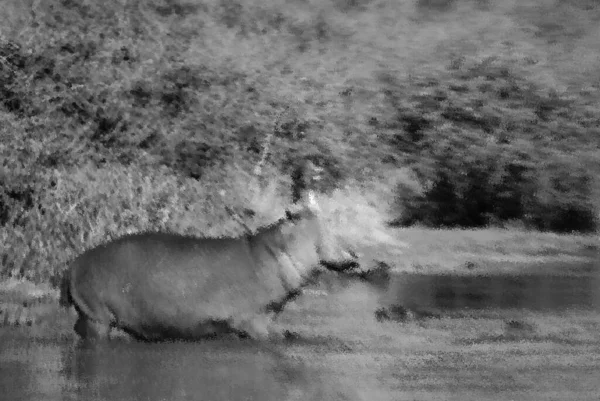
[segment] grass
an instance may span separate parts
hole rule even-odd
[[[598,246],[598,235],[566,235],[511,229],[449,230],[407,228],[398,230],[396,238],[410,244],[403,252],[403,256],[397,260],[396,269],[406,271],[419,270],[425,272],[464,272],[466,264],[471,263],[482,266],[493,265],[494,272],[515,273],[519,267],[539,263],[567,263],[590,262],[597,260]]]

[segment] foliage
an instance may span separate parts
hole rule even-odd
[[[562,232],[580,231],[585,232],[593,231],[599,224],[595,212],[594,173],[600,166],[600,157],[592,149],[600,149],[600,117],[586,109],[586,103],[542,88],[522,78],[507,64],[493,60],[484,60],[449,71],[445,80],[421,78],[415,86],[425,89],[411,95],[402,104],[395,101],[400,95],[389,89],[387,95],[396,113],[387,127],[389,140],[401,154],[409,153],[408,161],[415,172],[421,185],[420,194],[400,183],[396,192],[405,210],[395,223],[402,225],[421,223],[428,226],[461,227],[479,227],[519,220],[534,228]]]

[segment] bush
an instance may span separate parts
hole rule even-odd
[[[587,113],[576,101],[551,91],[545,91],[521,78],[507,66],[492,61],[471,66],[464,65],[449,72],[448,84],[441,84],[439,80],[421,80],[426,90],[414,95],[403,105],[394,93],[387,93],[396,110],[394,132],[389,141],[403,154],[409,152],[408,159],[420,183],[421,192],[400,184],[397,189],[397,201],[403,211],[392,223],[399,225],[422,224],[435,227],[483,227],[491,224],[498,225],[519,219],[532,228],[562,232],[590,232],[599,227],[594,196],[595,172],[600,166],[600,158],[586,149],[600,146],[597,128],[590,122],[600,123],[600,118]]]

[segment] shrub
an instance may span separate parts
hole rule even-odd
[[[600,166],[600,159],[587,151],[586,147],[598,147],[600,143],[590,120],[599,121],[574,100],[551,90],[546,91],[523,79],[507,66],[493,61],[470,66],[466,64],[449,71],[449,83],[444,85],[438,80],[422,79],[424,90],[410,96],[410,101],[399,103],[397,94],[388,92],[395,86],[387,85],[388,96],[396,111],[395,116],[396,125],[387,125],[395,130],[389,141],[402,153],[409,152],[408,159],[420,183],[421,192],[400,184],[397,189],[397,200],[403,210],[402,215],[394,219],[394,224],[407,225],[419,223],[429,226],[458,227],[479,227],[519,220],[532,228],[562,232],[578,231],[589,232],[599,227],[593,189],[596,184],[594,174]]]

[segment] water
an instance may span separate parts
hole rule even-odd
[[[342,399],[353,400],[357,398],[354,390],[340,384],[340,378],[326,367],[314,363],[309,366],[291,353],[286,345],[275,346],[229,339],[187,343],[146,344],[119,339],[95,348],[81,346],[72,340],[58,340],[48,336],[44,341],[27,338],[26,331],[3,329],[0,333],[0,399],[13,401],[98,400],[158,401],[170,400],[243,401],[252,400],[269,401]],[[569,275],[530,274],[522,275],[444,275],[406,274],[395,276],[390,286],[391,303],[402,305],[413,310],[500,309],[562,310],[574,308],[600,310],[600,274],[596,265],[571,271]],[[338,357],[346,361],[344,351]],[[360,366],[357,376],[363,376]]]
[[[147,344],[117,340],[97,348],[83,347],[72,342],[33,341],[22,338],[0,338],[0,393],[3,399],[15,401],[92,400],[138,400],[142,401],[177,400],[244,400],[279,401],[291,399],[319,399],[323,381],[299,362],[259,345],[238,341],[208,341],[200,343],[179,343]]]
[[[439,274],[402,274],[394,277],[390,286],[392,290],[392,303],[413,310],[435,309],[439,311],[465,309],[479,310],[484,309],[520,309],[538,311],[563,311],[569,309],[591,309],[600,311],[600,274],[597,268],[584,268],[584,274],[576,275],[550,275],[541,273],[512,275],[504,274],[483,274],[461,275]]]

